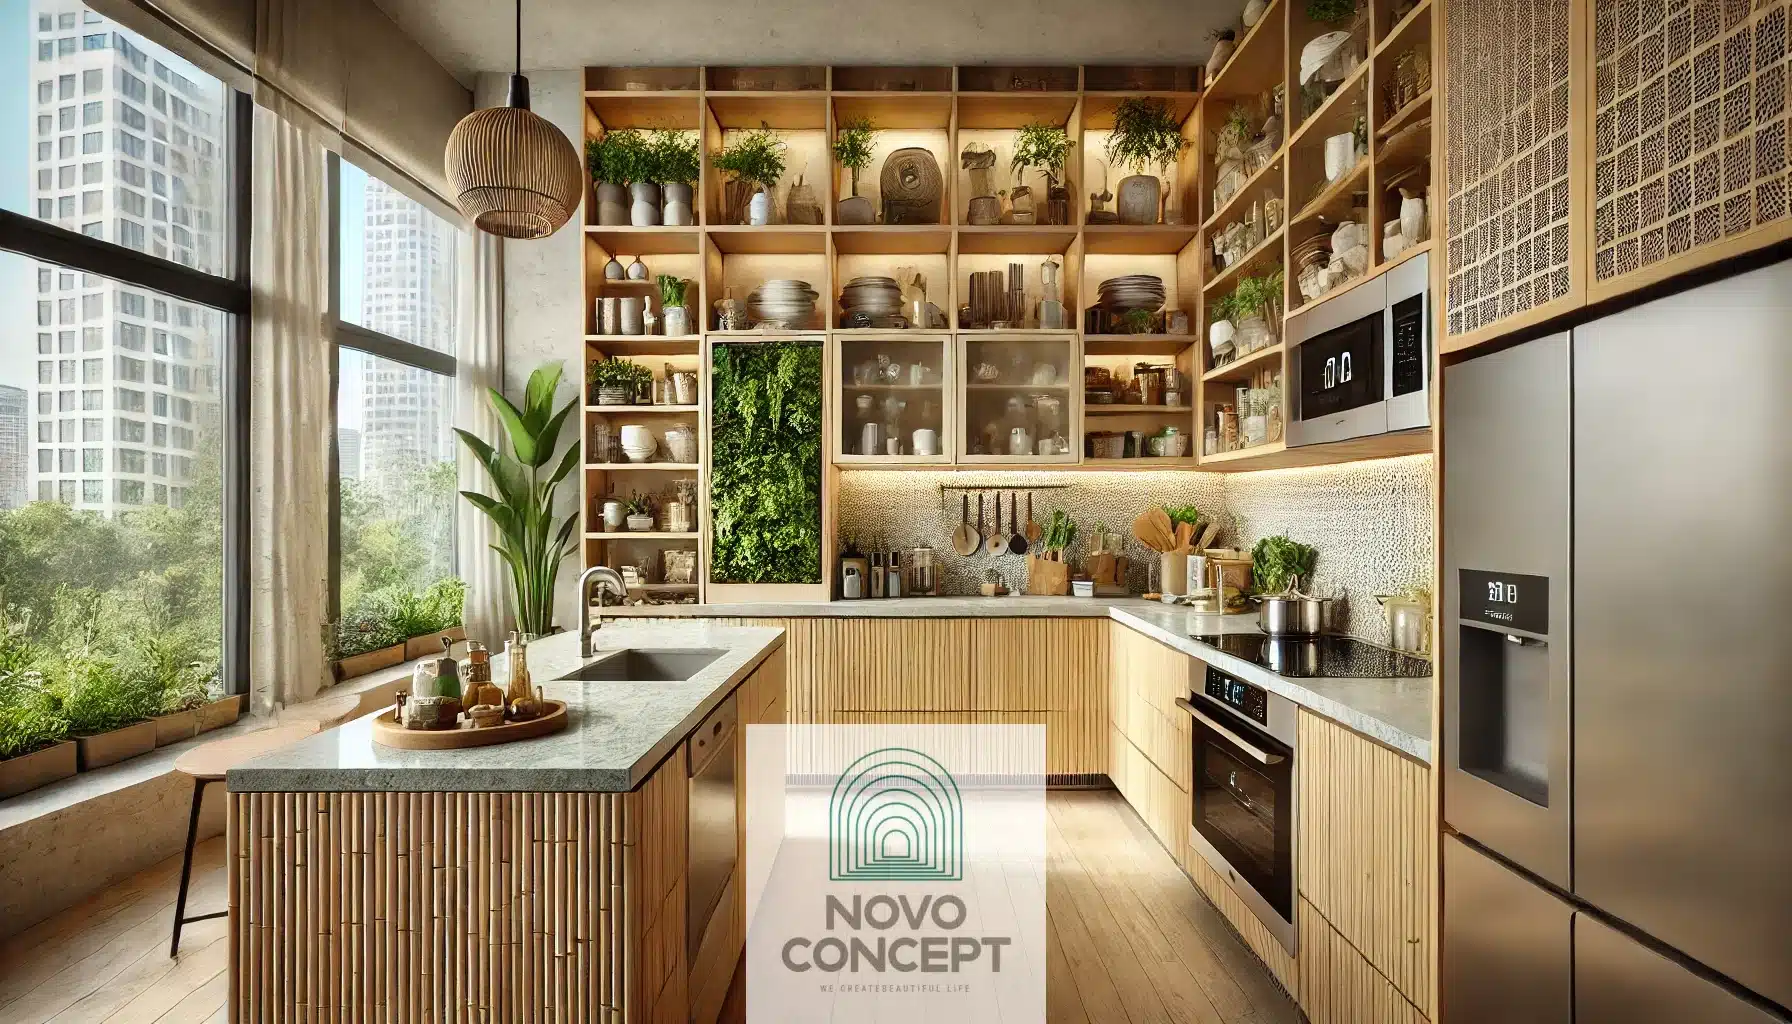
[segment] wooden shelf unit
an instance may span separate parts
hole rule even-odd
[[[1207,133],[1196,164],[1195,203],[1203,211],[1198,266],[1202,287],[1190,325],[1197,338],[1194,448],[1198,451],[1220,405],[1233,403],[1235,386],[1269,372],[1284,380],[1288,352],[1283,341],[1289,319],[1431,248],[1428,240],[1388,261],[1382,256],[1382,224],[1399,216],[1399,194],[1389,183],[1395,174],[1411,172],[1404,184],[1429,189],[1428,206],[1438,198],[1429,130],[1400,133],[1430,117],[1434,89],[1427,89],[1396,112],[1386,111],[1383,96],[1398,57],[1410,47],[1430,45],[1433,80],[1439,77],[1439,36],[1432,0],[1422,0],[1400,18],[1393,17],[1393,0],[1361,0],[1365,36],[1351,41],[1360,62],[1308,118],[1300,117],[1299,56],[1304,45],[1321,33],[1344,27],[1310,22],[1301,3],[1274,0],[1259,23],[1241,37],[1236,54],[1212,81],[1195,114]],[[1284,273],[1284,293],[1276,343],[1221,367],[1212,367],[1206,339],[1212,305],[1231,293],[1240,279],[1278,269]],[[1276,85],[1285,85],[1283,137],[1265,163],[1225,203],[1213,204],[1216,175],[1211,138],[1236,103],[1256,103]],[[1369,195],[1365,228],[1371,240],[1368,272],[1303,307],[1291,253],[1324,227],[1349,217],[1355,192]],[[1252,448],[1200,456],[1200,465],[1216,470],[1237,471],[1342,462],[1431,450],[1429,433],[1289,449],[1279,440]],[[1268,224],[1263,242],[1223,272],[1213,270],[1212,242],[1227,226],[1248,217],[1253,203],[1282,200],[1282,224]],[[1335,181],[1325,182],[1323,156],[1325,136],[1351,131],[1358,114],[1364,117],[1369,155]],[[1282,404],[1284,434],[1290,406],[1284,392]]]

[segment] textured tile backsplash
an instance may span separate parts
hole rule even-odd
[[[1139,473],[854,471],[841,474],[839,493],[840,535],[888,549],[931,545],[942,568],[942,593],[971,594],[992,567],[1016,592],[1024,588],[1025,558],[984,556],[960,557],[951,549],[950,534],[959,521],[959,491],[942,491],[942,487],[990,486],[989,494],[1007,493],[1019,492],[1022,516],[1031,486],[1036,517],[1043,525],[1054,509],[1065,509],[1080,525],[1079,543],[1099,523],[1124,536],[1131,565],[1127,584],[1135,593],[1155,584],[1156,555],[1131,538],[1131,521],[1149,504],[1194,504],[1224,527],[1223,542],[1247,548],[1263,535],[1284,534],[1320,549],[1316,574],[1321,584],[1343,588],[1347,603],[1343,627],[1353,635],[1385,643],[1386,628],[1373,595],[1409,586],[1431,586],[1434,537],[1431,455],[1333,466],[1234,474],[1175,471]],[[975,520],[977,491],[970,491],[971,518]],[[986,508],[986,523],[993,526],[993,508]]]

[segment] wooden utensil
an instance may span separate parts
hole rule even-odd
[[[984,507],[984,495],[979,492],[979,506],[977,528],[977,546],[972,550],[974,554],[984,548],[987,535],[985,530]]]
[[[968,494],[961,494],[961,524],[953,531],[951,543],[956,553],[965,558],[974,554],[981,543],[980,533],[974,533],[968,521]]]
[[[1001,556],[1006,554],[1008,549],[1008,534],[1003,531],[1002,526],[1001,505],[999,493],[995,497],[995,525],[994,530],[989,539],[989,553],[993,556]]]
[[[1206,551],[1217,537],[1218,529],[1216,525],[1210,522],[1203,525],[1199,537],[1194,546],[1196,551]]]
[[[1030,545],[1037,545],[1043,536],[1043,529],[1034,517],[1031,492],[1028,494],[1028,518],[1024,533]]]
[[[1019,522],[1017,517],[1018,499],[1016,495],[1011,492],[1010,499],[1010,525],[1011,533],[1008,538],[1007,546],[1009,554],[1018,555],[1025,555],[1029,547],[1029,541],[1024,530],[1019,529]]]
[[[1185,522],[1176,525],[1174,534],[1175,546],[1172,550],[1180,552],[1188,550],[1194,534],[1194,524]]]
[[[1171,523],[1167,514],[1161,506],[1155,506],[1142,513],[1133,524],[1134,537],[1149,548],[1160,553],[1171,551],[1175,548],[1176,540]]]

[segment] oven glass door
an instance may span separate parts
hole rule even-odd
[[[1323,419],[1383,401],[1383,311],[1378,312],[1308,339],[1299,345],[1300,383],[1298,418],[1303,421]]]
[[[1202,705],[1204,712],[1222,721],[1242,737],[1264,744],[1257,749],[1273,761],[1267,764],[1197,720],[1193,724],[1193,827],[1220,853],[1240,879],[1258,892],[1285,920],[1292,921],[1293,883],[1292,858],[1292,751],[1245,724],[1244,719],[1221,712],[1211,701]]]

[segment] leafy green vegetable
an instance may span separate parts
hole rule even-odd
[[[1042,538],[1042,545],[1047,552],[1060,552],[1069,548],[1074,542],[1077,531],[1076,523],[1062,510],[1055,510]]]
[[[44,686],[42,677],[37,672],[13,671],[0,674],[0,760],[20,756],[62,740],[69,734],[69,723],[56,697]]]
[[[1310,581],[1318,555],[1315,548],[1292,540],[1282,535],[1261,538],[1252,549],[1253,575],[1254,585],[1258,593],[1275,594],[1286,592],[1293,583],[1295,577]]]
[[[710,580],[723,583],[817,583],[821,582],[822,350],[818,342],[787,341],[714,345],[711,372],[713,404],[711,490],[712,540]]]
[[[664,308],[681,307],[685,305],[689,284],[688,280],[671,275],[662,274],[657,277],[656,282]]]
[[[1202,515],[1196,506],[1191,504],[1179,506],[1164,506],[1164,510],[1173,526],[1184,523],[1194,526],[1200,523]]]

